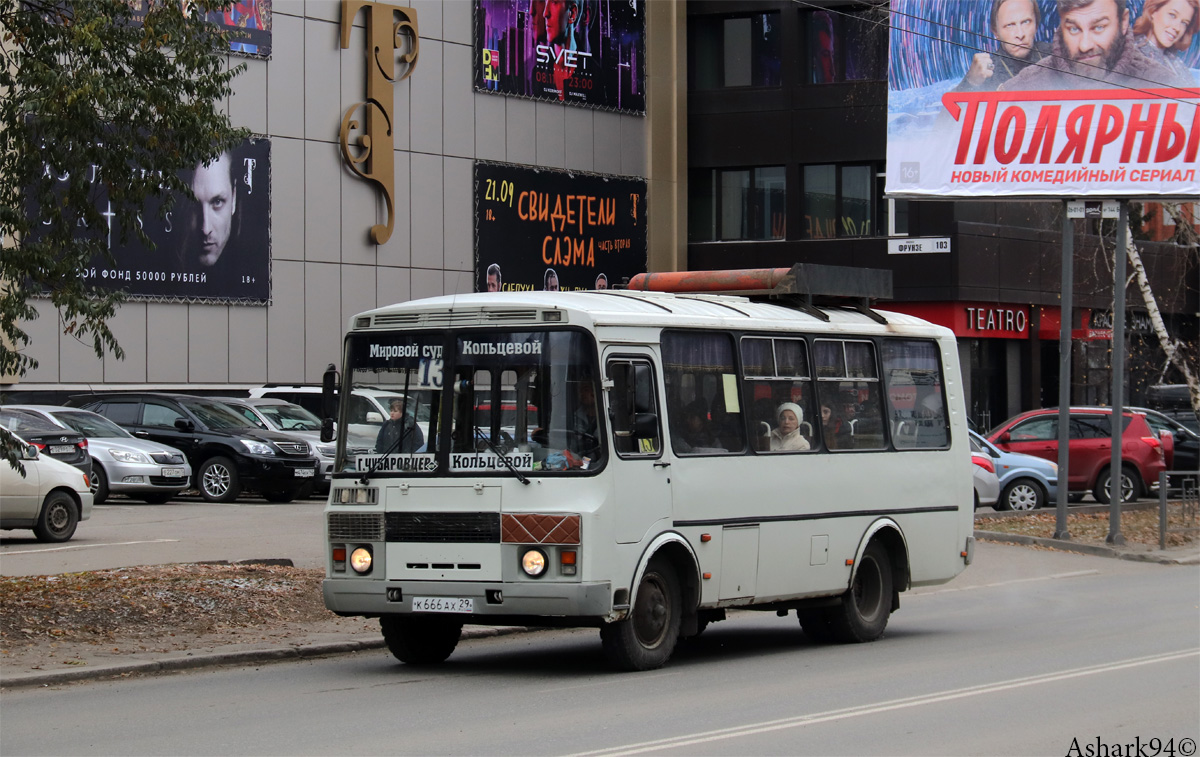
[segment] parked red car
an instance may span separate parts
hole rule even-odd
[[[1110,472],[1112,453],[1111,408],[1071,408],[1068,489],[1072,493],[1092,492],[1098,502],[1109,503]],[[1121,449],[1122,458],[1121,501],[1128,502],[1137,499],[1157,483],[1160,472],[1167,468],[1162,444],[1141,413],[1125,412]],[[1049,408],[1022,413],[1006,421],[988,434],[989,441],[1005,450],[1029,454],[1056,462],[1058,457],[1058,408]]]

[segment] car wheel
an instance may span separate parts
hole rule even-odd
[[[241,493],[241,487],[236,467],[227,457],[214,457],[204,462],[197,473],[198,487],[203,499],[210,502],[226,503],[235,501]]]
[[[893,586],[891,565],[887,551],[879,541],[871,541],[859,562],[852,586],[842,597],[840,605],[834,608],[830,615],[830,629],[834,638],[845,643],[857,643],[874,641],[882,636],[890,616],[893,597]]]
[[[670,658],[678,640],[681,622],[682,596],[677,577],[671,564],[660,558],[654,558],[648,565],[642,577],[632,609],[627,619],[602,626],[600,633],[604,652],[612,664],[626,670],[648,670],[660,667]]]
[[[1031,479],[1018,479],[1007,484],[1002,491],[999,502],[999,509],[1018,511],[1027,511],[1044,507],[1046,500],[1046,493],[1041,484]]]
[[[390,652],[400,661],[414,665],[429,665],[444,662],[455,649],[461,636],[462,622],[438,617],[408,616],[385,616],[380,617],[381,631]]]
[[[91,476],[89,478],[90,489],[93,495],[93,504],[100,504],[107,500],[109,493],[109,485],[107,476],[103,468],[93,458],[93,467]]]
[[[1124,465],[1121,470],[1120,481],[1120,501],[1124,503],[1133,502],[1141,496],[1141,484],[1136,473]],[[1093,495],[1100,504],[1110,504],[1111,470],[1106,470],[1100,476],[1096,484]]]
[[[74,499],[64,491],[56,490],[49,493],[44,501],[34,532],[38,540],[44,542],[65,542],[73,536],[79,520],[79,509]]]

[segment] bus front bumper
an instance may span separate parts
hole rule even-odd
[[[383,580],[326,578],[323,582],[323,592],[326,608],[340,615],[374,615],[413,614],[413,598],[471,599],[471,613],[457,613],[466,623],[487,624],[492,621],[515,616],[536,617],[607,617],[613,611],[611,582],[507,582],[453,583],[430,581],[389,581]]]

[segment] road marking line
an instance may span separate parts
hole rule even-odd
[[[117,543],[89,544],[72,545],[68,546],[51,548],[16,551],[5,551],[0,554],[6,555],[29,554],[37,554],[49,552],[105,547],[144,544],[169,543],[179,542],[175,539],[155,539],[157,540],[135,541]]]
[[[925,592],[917,590],[912,593],[911,597],[928,596],[947,593],[967,591],[985,588],[992,588],[1032,582],[1097,575],[1101,572],[1097,570],[1084,570],[1071,572],[1054,574],[978,585],[946,588]]]
[[[950,701],[978,695],[998,692],[1164,662],[1169,662],[1189,657],[1200,656],[1198,648],[1061,671],[962,688],[848,708],[740,726],[574,754],[572,757],[593,757],[597,755],[631,755],[672,748],[678,748],[774,731]]]

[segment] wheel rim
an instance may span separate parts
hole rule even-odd
[[[1131,501],[1134,487],[1132,477],[1127,474],[1123,473],[1120,475],[1121,502],[1126,502]],[[1111,483],[1112,479],[1110,475],[1105,486],[1105,491],[1108,497],[1111,503],[1112,494]]]
[[[865,557],[860,565],[855,577],[853,588],[854,601],[861,617],[868,621],[873,620],[882,610],[882,580],[880,566],[874,558]]]
[[[647,575],[642,581],[636,602],[633,621],[634,631],[640,644],[647,648],[653,648],[661,644],[665,637],[670,623],[670,608],[668,602],[668,593],[663,578],[656,573]]]
[[[209,496],[216,497],[224,496],[229,491],[230,481],[230,472],[224,465],[215,464],[207,467],[203,475],[203,486],[205,491]]]
[[[1025,484],[1018,484],[1010,491],[1008,502],[1012,510],[1029,510],[1036,509],[1038,502],[1038,497],[1037,493],[1031,485]]]
[[[99,489],[99,484],[98,475],[94,469],[92,473],[89,477],[89,489],[93,496],[95,496]]]
[[[47,524],[49,528],[54,534],[59,535],[63,533],[69,528],[71,520],[71,515],[69,507],[64,502],[56,502],[51,505],[47,515]]]

